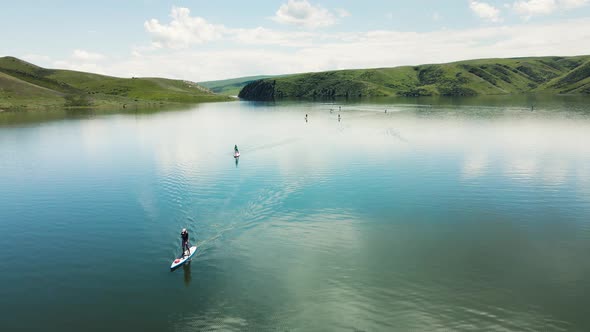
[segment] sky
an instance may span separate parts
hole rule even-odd
[[[377,0],[285,0],[237,1],[229,0],[157,1],[153,0],[51,1],[0,1],[0,56],[14,56],[44,67],[87,71],[122,77],[141,76],[155,76],[189,80],[198,82],[255,75],[284,74],[342,69],[388,67],[446,62],[478,58],[590,54],[590,0],[415,0],[411,1]]]

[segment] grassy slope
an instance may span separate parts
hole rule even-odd
[[[559,93],[588,94],[590,94],[590,61],[575,68],[566,74],[558,77],[548,82],[542,86],[543,90]]]
[[[270,84],[259,84],[260,89],[274,89],[274,96],[279,98],[286,97],[330,97],[387,96],[400,95],[404,96],[443,95],[456,96],[479,95],[517,94],[533,92],[559,94],[563,93],[590,94],[590,56],[578,56],[576,57],[549,57],[471,60],[445,64],[438,64],[389,68],[332,71],[326,72],[300,74],[262,80]],[[255,99],[260,91],[250,89],[242,98]],[[270,94],[261,92],[261,96]]]
[[[237,96],[240,90],[247,84],[257,80],[274,77],[269,75],[261,75],[259,76],[252,76],[223,80],[200,82],[198,84],[211,90],[212,92],[224,95],[233,96]]]
[[[90,106],[98,107],[131,104],[192,103],[198,102],[228,100],[228,97],[214,94],[208,90],[192,82],[159,78],[120,78],[76,71],[45,69],[12,57],[2,57],[0,63],[0,107],[9,108],[13,107],[32,108],[39,108],[59,106]]]
[[[0,109],[5,108],[21,108],[26,107],[28,100],[33,99],[50,106],[56,106],[63,105],[65,101],[62,94],[50,89],[44,88],[18,79],[4,73],[0,72]]]

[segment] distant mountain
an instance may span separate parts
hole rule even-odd
[[[213,92],[219,94],[231,96],[237,96],[240,90],[246,85],[252,82],[259,80],[278,76],[262,75],[258,76],[252,76],[236,78],[231,79],[200,82],[198,84],[209,89]]]
[[[40,67],[13,57],[0,57],[0,109],[38,109],[56,107],[124,107],[157,105],[173,103],[192,103],[227,100],[231,98],[225,96],[217,95],[205,88],[193,82],[160,78],[121,78],[76,71],[48,69]]]
[[[324,72],[299,74],[258,80],[248,84],[239,92],[239,97],[248,100],[270,100],[284,98],[324,98],[347,97],[392,96],[431,96],[435,95],[450,96],[497,95],[508,94],[538,93],[553,94],[590,94],[590,56],[555,57],[541,57],[469,60],[445,64],[434,64],[388,68],[330,71]]]

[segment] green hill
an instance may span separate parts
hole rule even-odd
[[[120,78],[76,71],[47,69],[32,64],[13,57],[0,57],[0,109],[38,109],[56,107],[118,107],[149,106],[176,103],[192,103],[228,100],[227,96],[216,95],[209,90],[195,83],[187,81],[158,78]]]
[[[284,98],[322,98],[388,96],[464,96],[536,93],[559,94],[590,94],[590,56],[576,56],[572,57],[545,57],[471,60],[444,64],[435,64],[389,68],[332,71],[300,74],[264,79],[249,83],[239,92],[239,97],[248,100],[268,100]]]
[[[199,82],[198,84],[202,86],[207,88],[213,92],[219,94],[231,96],[237,96],[240,90],[246,85],[252,82],[263,79],[268,78],[274,77],[276,76],[263,75],[258,76],[253,76],[222,80]]]

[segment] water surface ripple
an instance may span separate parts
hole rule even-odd
[[[529,97],[486,99],[422,99],[350,101],[346,103],[305,102],[204,104],[185,110],[115,114],[92,112],[78,114],[0,113],[0,330],[90,330],[254,331],[275,330],[324,331],[590,331],[590,259],[590,107],[587,99],[573,98],[535,99],[536,111],[530,112]],[[191,264],[171,273],[167,267],[179,250],[179,230],[186,226],[199,250]],[[235,143],[243,155],[236,161],[231,154]]]

